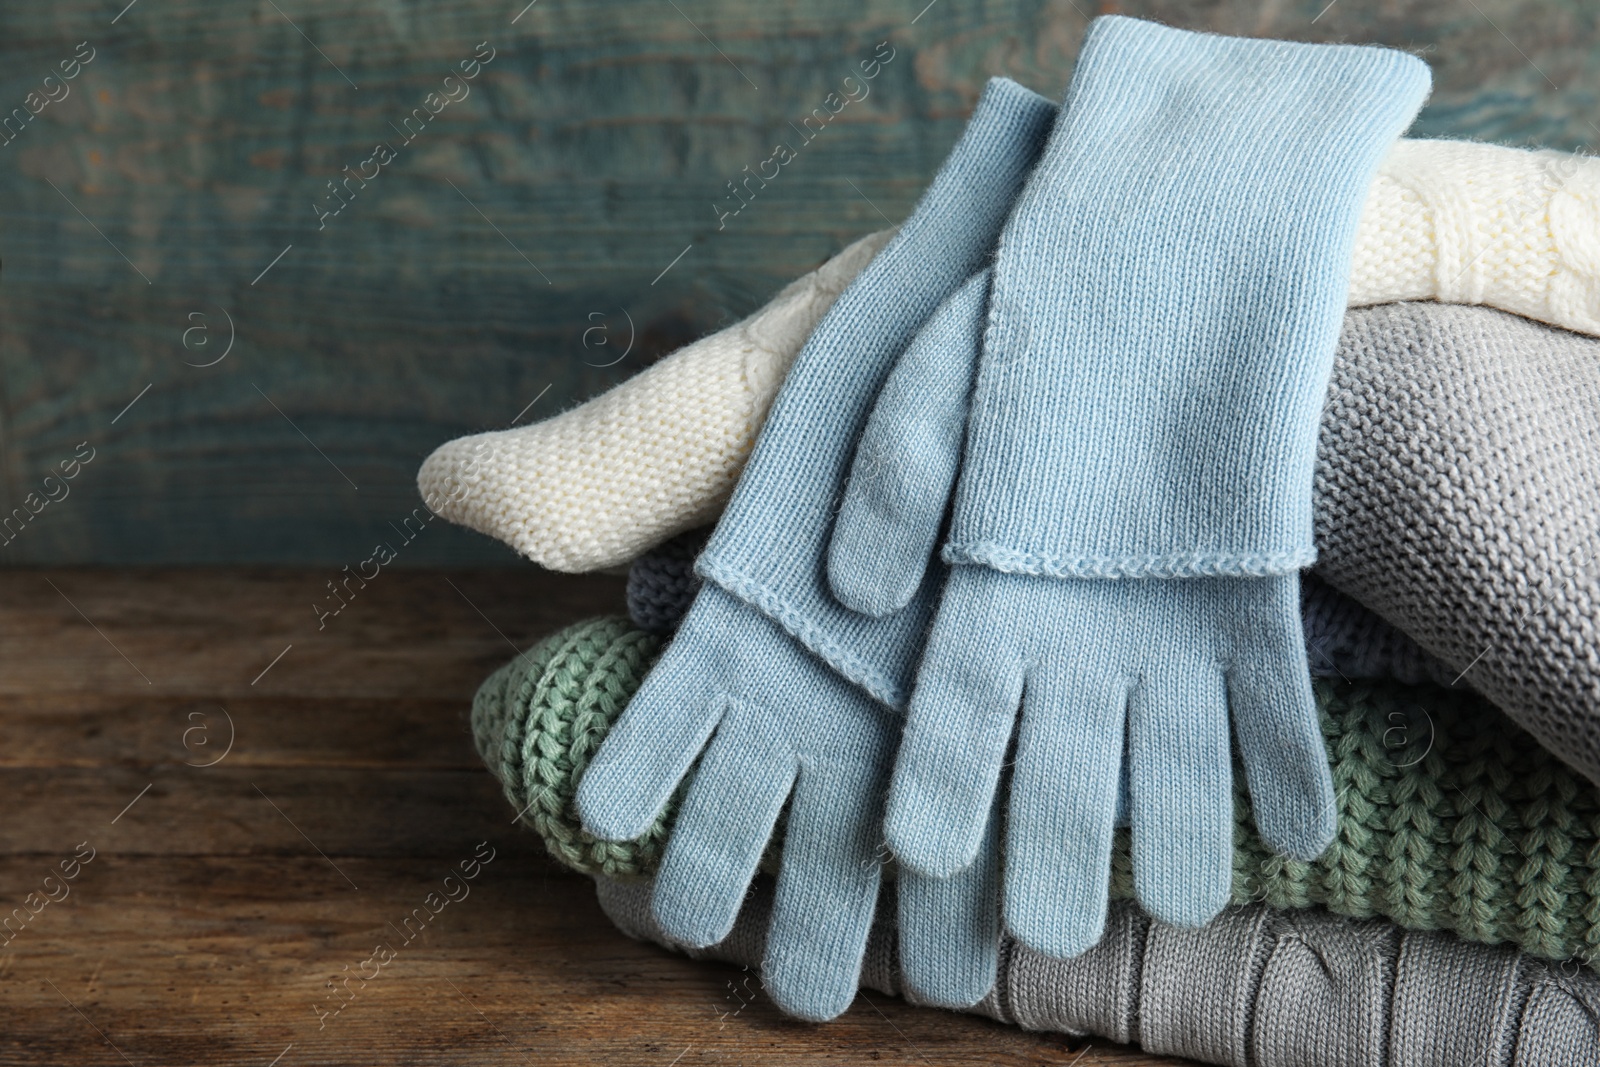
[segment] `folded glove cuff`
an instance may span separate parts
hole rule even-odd
[[[1046,576],[1198,576],[1286,574],[1313,561],[1312,493],[1318,423],[1341,323],[1360,212],[1377,166],[1427,95],[1429,71],[1417,58],[1395,50],[1217,37],[1121,18],[1095,22],[1049,145],[1000,238],[960,481],[950,529],[951,559]]]

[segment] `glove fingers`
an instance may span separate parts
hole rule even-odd
[[[1268,845],[1281,854],[1308,861],[1320,855],[1336,834],[1336,803],[1326,746],[1309,677],[1298,573],[1249,582],[1249,611],[1240,614],[1238,624],[1246,628],[1241,644],[1252,654],[1233,665],[1228,674],[1228,697],[1258,831]]]
[[[1255,824],[1263,841],[1277,853],[1307,861],[1318,858],[1337,833],[1337,806],[1328,757],[1308,672],[1274,665],[1236,667],[1228,676],[1229,701],[1252,803]]]
[[[887,839],[901,865],[933,878],[949,877],[970,865],[978,854],[1021,695],[1024,667],[1021,658],[989,651],[1013,646],[993,634],[987,620],[1005,617],[987,602],[986,592],[999,583],[986,582],[989,574],[967,575],[982,568],[958,568],[953,571],[918,675],[894,771],[885,826]]]
[[[959,1010],[978,1004],[995,986],[998,968],[1000,929],[1000,829],[999,794],[997,790],[977,860],[967,869],[947,879],[933,879],[902,869],[897,884],[898,925],[901,970],[910,999],[921,1004]]]
[[[721,719],[727,701],[691,663],[682,663],[670,647],[621,715],[580,780],[575,801],[585,831],[602,840],[625,841],[643,836],[652,826]]]
[[[1140,904],[1156,919],[1178,926],[1200,926],[1214,917],[1228,902],[1231,892],[1233,848],[1232,769],[1223,675],[1215,665],[1198,661],[1165,664],[1146,673],[1129,696],[1128,749],[1134,882]]]
[[[791,749],[762,722],[771,712],[739,706],[731,709],[697,770],[681,807],[657,876],[652,911],[668,937],[694,947],[706,947],[729,935],[795,778],[798,762]]]
[[[763,969],[763,981],[770,996],[786,1013],[815,1021],[831,1020],[849,1007],[855,996],[879,890],[884,856],[881,845],[882,768],[888,766],[886,737],[877,758],[841,766],[804,763],[790,808]]]
[[[956,478],[987,303],[989,272],[974,275],[936,310],[900,358],[877,399],[858,445],[829,548],[828,573],[834,594],[845,607],[878,618],[906,607],[923,581]]]
[[[1070,959],[1099,941],[1107,913],[1112,842],[1123,759],[1123,732],[1127,714],[1127,681],[1124,677],[1073,670],[1039,670],[1030,679],[1011,784],[1005,879],[1005,919],[1008,930],[1028,947],[1052,957]]]

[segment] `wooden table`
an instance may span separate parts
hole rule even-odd
[[[304,570],[0,571],[0,773],[6,805],[0,823],[0,915],[23,909],[0,953],[0,1064],[190,1064],[295,1067],[306,1064],[828,1064],[1176,1064],[1103,1043],[1029,1033],[968,1016],[919,1009],[874,993],[826,1027],[787,1021],[761,997],[735,1014],[737,969],[690,961],[623,937],[600,914],[589,882],[554,865],[534,836],[512,826],[510,808],[472,750],[466,712],[478,682],[516,649],[579,617],[622,609],[619,579],[557,577],[528,571],[383,572],[320,631],[312,607],[335,574]],[[372,950],[464,860],[493,855],[412,940],[379,968]]]

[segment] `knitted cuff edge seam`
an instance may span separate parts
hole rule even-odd
[[[1267,577],[1294,574],[1313,565],[1317,552],[1311,547],[1275,552],[1185,552],[1130,556],[1066,556],[1013,548],[989,541],[947,543],[940,556],[951,565],[981,565],[1005,573],[1058,578],[1114,579],[1119,578]]]
[[[897,710],[905,708],[907,696],[894,681],[845,648],[808,619],[807,615],[763,584],[742,572],[725,568],[703,555],[697,563],[696,570],[703,578],[714,582],[730,594],[765,614],[791,636],[847,680],[859,686],[875,699]]]

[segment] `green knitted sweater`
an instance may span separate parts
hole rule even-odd
[[[1487,702],[1468,691],[1375,682],[1317,682],[1315,686],[1339,804],[1337,838],[1322,857],[1308,864],[1272,854],[1255,833],[1241,771],[1235,773],[1236,813],[1233,899],[1237,903],[1260,901],[1282,909],[1318,906],[1352,918],[1384,917],[1408,929],[1448,930],[1473,941],[1514,944],[1533,955],[1552,959],[1600,957],[1600,791],[1564,766]],[[603,618],[577,624],[552,636],[491,675],[476,695],[471,719],[478,752],[500,780],[510,802],[558,860],[579,871],[625,878],[647,876],[655,870],[676,812],[676,797],[646,837],[626,843],[601,842],[583,832],[573,804],[576,782],[659,653],[663,638],[637,630],[624,618]],[[1112,897],[1133,898],[1127,831],[1119,831],[1113,862]]]

